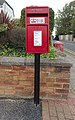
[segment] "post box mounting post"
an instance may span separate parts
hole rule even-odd
[[[35,69],[34,76],[35,76],[34,83],[34,104],[36,104],[36,107],[39,103],[39,99],[40,87],[40,54],[35,54],[35,67],[34,65]]]
[[[25,9],[26,15],[26,21],[25,19],[26,23],[26,53],[33,54],[35,54],[35,62],[34,69],[35,67],[34,73],[35,71],[34,76],[34,102],[36,105],[36,107],[39,103],[40,85],[40,54],[48,53],[49,51],[49,40],[50,36],[49,33],[50,35],[49,30],[49,7],[45,6],[29,6],[31,7],[26,7],[26,11]]]

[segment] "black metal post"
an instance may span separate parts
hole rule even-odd
[[[40,87],[40,54],[35,54],[35,69],[34,76],[35,74],[34,85],[34,104],[36,104],[36,107],[39,103],[39,99]]]

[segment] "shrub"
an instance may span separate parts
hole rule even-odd
[[[6,45],[6,43],[9,43],[9,46],[14,48],[21,48],[21,47],[25,47],[25,29],[24,28],[15,28],[11,30],[4,33],[3,33],[3,35],[1,36],[0,43]],[[1,41],[3,41],[3,43]],[[1,39],[3,39],[1,40]]]
[[[2,9],[1,11],[0,16],[0,32],[12,29],[14,26],[14,21],[12,19],[11,21],[7,13],[4,13]]]
[[[21,49],[15,48],[13,48],[9,46],[9,43],[4,46],[1,45],[0,47],[1,49],[0,56],[7,56],[20,57],[25,57],[26,56],[25,49],[26,48],[19,48]]]
[[[8,40],[7,39],[7,31],[1,31],[0,34],[0,45],[2,45],[6,44]]]
[[[0,52],[0,56],[8,56],[19,57],[23,57],[30,58],[34,57],[34,54],[26,54],[25,52],[25,48],[21,47],[23,48],[13,48],[9,46],[9,44],[8,44],[4,46],[1,46],[1,48],[2,52]],[[50,47],[50,53],[46,54],[41,54],[41,58],[55,58],[56,57],[56,53],[53,47]]]
[[[42,54],[41,57],[44,58],[55,58],[57,56],[56,53],[55,49],[52,47],[50,47],[50,52],[47,54]]]

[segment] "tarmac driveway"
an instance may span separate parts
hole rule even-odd
[[[42,120],[41,109],[41,105],[38,105],[37,108],[34,104],[33,99],[29,99],[23,100],[25,99],[18,99],[20,100],[16,99],[18,100],[8,99],[0,99],[0,120]]]

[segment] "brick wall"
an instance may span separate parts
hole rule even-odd
[[[8,57],[2,57],[4,58],[0,58],[0,96],[6,96],[24,97],[32,97],[34,94],[34,59],[15,58]],[[40,96],[43,97],[63,97],[63,98],[68,96],[69,91],[70,77],[70,72],[71,64],[66,62],[67,61],[61,60],[51,60],[43,59],[41,60],[40,75]]]

